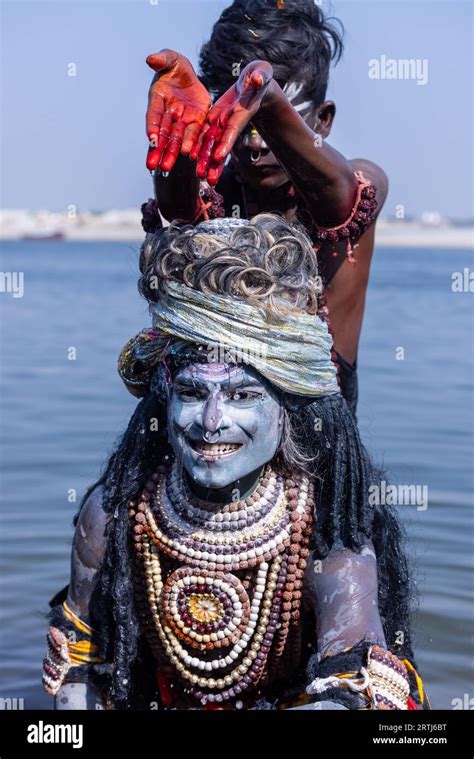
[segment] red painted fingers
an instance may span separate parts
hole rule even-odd
[[[219,139],[222,133],[222,129],[217,124],[213,124],[204,134],[200,148],[197,169],[197,174],[200,179],[205,179],[210,164],[214,146]]]

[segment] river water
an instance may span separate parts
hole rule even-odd
[[[1,427],[0,620],[0,698],[23,698],[25,709],[51,709],[52,701],[41,689],[41,664],[45,649],[45,614],[48,600],[68,582],[71,522],[84,488],[95,479],[115,438],[126,424],[136,402],[124,389],[115,370],[117,355],[124,343],[149,322],[144,301],[136,294],[137,244],[14,241],[3,243],[1,271],[24,272],[23,298],[0,292]],[[415,557],[420,599],[416,620],[416,657],[434,708],[451,709],[473,697],[472,674],[473,508],[473,293],[452,291],[452,274],[472,265],[472,253],[460,250],[377,249],[374,260],[359,360],[361,393],[359,415],[362,437],[377,462],[384,464],[393,483],[427,488],[428,506],[400,506]],[[70,502],[71,490],[77,493],[77,502]]]

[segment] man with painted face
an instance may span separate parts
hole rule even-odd
[[[281,406],[270,386],[264,387],[261,380],[251,368],[241,364],[193,363],[180,371],[175,378],[174,391],[168,404],[168,421],[169,439],[176,456],[180,459],[185,470],[191,473],[195,486],[213,491],[231,486],[227,500],[232,501],[232,489],[238,480],[242,496],[254,486],[264,465],[273,459],[278,446],[281,421]]]
[[[251,220],[221,219],[193,225],[174,225],[146,237],[141,253],[140,291],[148,300],[153,323],[125,345],[119,360],[119,372],[127,388],[141,400],[101,479],[87,494],[76,519],[70,586],[53,600],[43,681],[59,708],[256,709],[428,709],[413,663],[409,616],[410,583],[399,524],[391,508],[370,504],[369,491],[381,480],[360,441],[355,421],[338,387],[328,326],[318,313],[321,289],[315,252],[302,226],[288,223],[275,215],[263,214]]]
[[[147,63],[156,73],[150,89],[146,125],[150,146],[146,164],[153,173],[157,206],[167,220],[179,219],[194,221],[220,213],[248,218],[260,212],[281,212],[287,220],[301,220],[318,249],[319,266],[334,339],[341,391],[355,414],[357,403],[357,354],[374,243],[375,220],[387,196],[387,179],[380,167],[365,159],[348,160],[327,143],[336,109],[334,103],[325,99],[331,61],[340,59],[343,41],[337,27],[312,0],[288,0],[284,4],[269,0],[236,0],[222,13],[200,55],[200,79],[186,57],[168,49],[147,57]],[[144,225],[147,232],[155,230],[160,221],[150,203],[144,206]],[[216,188],[217,194],[207,187],[205,181]]]

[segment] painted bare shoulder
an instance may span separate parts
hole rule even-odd
[[[103,510],[103,488],[99,485],[90,495],[80,511],[72,544],[71,561],[71,577],[68,594],[68,601],[73,611],[85,621],[89,622],[89,606],[91,595],[96,585],[97,577],[105,552],[107,536],[106,526],[111,516]]]
[[[370,640],[381,645],[386,645],[377,602],[378,591],[377,574],[377,562],[372,542],[368,539],[359,553],[346,548],[333,549],[325,560],[308,562],[305,578],[306,592],[312,600],[316,612],[318,643],[319,652],[322,657],[334,654],[354,645],[361,640]]]

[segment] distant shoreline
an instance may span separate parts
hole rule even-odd
[[[74,219],[65,219],[63,215],[47,214],[38,219],[25,216],[20,220],[14,213],[0,212],[0,240],[28,240],[49,242],[53,243],[58,239],[64,241],[105,242],[127,242],[140,245],[144,238],[139,216],[133,210],[122,214],[118,212],[108,212],[102,215],[82,214]],[[393,247],[464,249],[472,250],[474,246],[474,227],[442,225],[436,227],[422,224],[418,222],[392,222],[381,219],[378,223],[376,230],[376,245],[380,247]]]
[[[381,232],[376,234],[375,246],[387,248],[417,248],[421,249],[442,248],[456,250],[474,250],[472,235],[461,235],[457,236],[428,233],[424,235],[408,234],[400,234],[394,235],[389,233]],[[13,235],[0,234],[0,242],[5,241],[32,242],[41,242],[51,244],[58,242],[114,242],[129,243],[139,247],[143,243],[144,235],[132,234],[128,231],[112,233],[108,231],[103,233],[96,232],[92,234],[69,234],[58,240],[47,238],[24,237]]]
[[[420,226],[410,225],[397,226],[381,223],[376,229],[376,237],[375,242],[376,246],[387,247],[439,248],[460,249],[474,250],[474,229],[469,227],[463,228],[450,227],[434,229]]]

